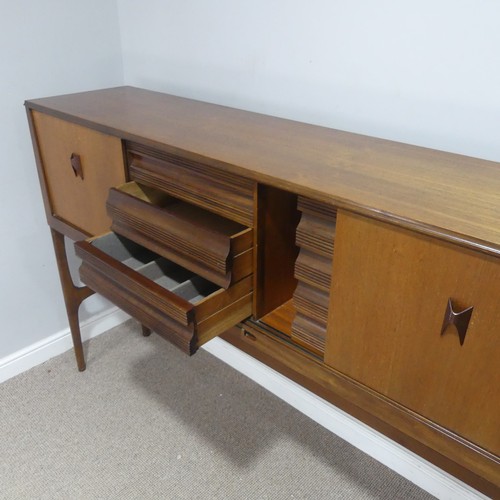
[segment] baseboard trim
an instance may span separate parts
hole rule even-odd
[[[260,362],[221,339],[215,338],[204,346],[205,350],[251,379],[324,427],[438,498],[445,500],[456,500],[487,499],[487,497],[379,433]],[[0,383],[73,348],[69,327],[60,332],[16,352],[0,360]],[[131,317],[117,308],[111,308],[81,323],[82,340],[93,338],[122,323]]]
[[[73,346],[69,327],[44,339],[0,359],[0,383],[5,381],[73,348]],[[82,340],[84,341],[97,336],[118,325],[130,318],[127,314],[115,307],[104,311],[81,323],[81,330]]]
[[[458,500],[487,499],[487,497],[381,434],[272,369],[221,339],[215,338],[203,347],[204,349],[234,368],[327,429],[436,497],[445,500]]]

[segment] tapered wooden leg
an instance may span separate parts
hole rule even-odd
[[[51,228],[51,232],[64,299],[72,337],[77,364],[79,371],[84,371],[86,367],[84,354],[82,344],[78,314],[80,303],[95,292],[87,287],[78,287],[74,285],[70,272],[66,252],[64,235]]]
[[[142,329],[142,333],[144,337],[147,337],[151,335],[152,331],[147,327],[143,325],[141,325]]]

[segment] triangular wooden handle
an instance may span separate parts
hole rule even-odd
[[[75,153],[71,153],[70,160],[71,166],[76,177],[80,177],[83,181],[83,171],[81,161],[81,159],[79,155]]]
[[[457,313],[453,308],[452,298],[449,298],[445,314],[441,331],[442,336],[450,325],[454,325],[458,333],[460,341],[460,345],[463,345],[473,310],[473,306]]]

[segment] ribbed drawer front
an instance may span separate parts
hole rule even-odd
[[[292,339],[320,356],[324,353],[327,329],[328,311],[330,292],[336,222],[336,211],[334,207],[303,197],[298,198],[298,209],[302,212],[296,235],[296,244],[300,249],[295,266],[295,277],[299,280],[293,297],[293,301],[296,312],[295,318],[292,324]]]
[[[256,188],[255,182],[215,167],[175,155],[134,144],[130,144],[127,154],[130,179],[146,185],[152,186],[178,198],[199,206],[249,227],[253,227],[254,219],[254,196]]]
[[[220,286],[225,288],[251,274],[253,262],[253,230],[233,221],[227,219],[196,206],[171,197],[159,191],[132,182],[110,191],[107,204],[108,212],[112,219],[112,230],[171,260]]]
[[[316,254],[331,258],[333,253],[333,249],[335,234],[335,224],[330,220],[321,218],[314,214],[302,212],[300,223],[297,228],[296,239],[296,244],[300,247],[311,251]]]
[[[251,315],[252,301],[252,275],[246,277],[230,288],[225,290],[184,268],[155,254],[134,242],[114,233],[109,233],[94,240],[82,241],[75,244],[77,254],[82,260],[80,275],[83,282],[133,316],[146,326],[179,347],[188,354],[193,354],[199,346]]]
[[[315,318],[317,322],[321,323],[326,328],[328,316],[328,311],[329,293],[299,281],[294,296],[295,307],[304,314],[311,318]]]
[[[326,292],[330,289],[331,275],[331,258],[324,257],[318,254],[302,248],[297,258],[295,268],[295,277],[300,281],[307,283],[312,286],[318,288]]]
[[[326,327],[323,325],[315,321],[310,317],[299,312],[297,312],[292,327],[292,339],[312,351],[318,354],[322,354],[324,352]]]

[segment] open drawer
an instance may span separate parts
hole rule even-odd
[[[189,354],[193,354],[199,346],[251,315],[252,307],[252,275],[247,277],[225,290],[201,277],[125,238],[114,233],[109,233],[98,238],[77,242],[75,246],[77,255],[83,260],[80,269],[81,280],[92,289],[104,296],[145,325]]]
[[[225,288],[251,274],[253,261],[252,249],[253,245],[253,230],[247,227],[194,205],[170,196],[159,190],[131,182],[110,190],[107,205],[108,214],[112,217],[112,230],[134,241],[168,259]]]

